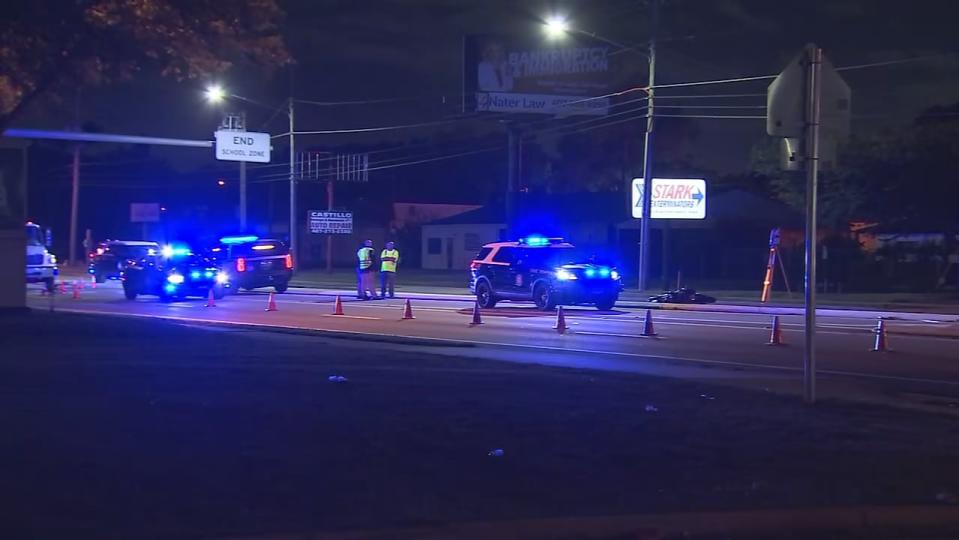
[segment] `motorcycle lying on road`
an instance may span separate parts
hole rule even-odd
[[[716,298],[703,294],[697,293],[694,289],[683,287],[682,288],[671,290],[658,295],[650,296],[648,301],[658,303],[704,304],[716,303]]]

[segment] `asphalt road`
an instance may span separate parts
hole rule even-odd
[[[458,296],[416,295],[412,302],[415,320],[402,320],[404,299],[362,301],[343,295],[344,315],[333,315],[334,297],[307,289],[291,289],[291,293],[276,295],[277,311],[267,313],[267,292],[242,292],[217,302],[216,307],[206,307],[202,298],[164,304],[149,296],[128,302],[116,281],[93,288],[87,285],[76,300],[71,295],[41,296],[39,289],[29,291],[28,302],[31,307],[108,314],[329,331],[362,339],[412,338],[408,346],[454,347],[458,354],[500,360],[709,379],[787,391],[798,391],[802,365],[802,318],[797,316],[781,316],[785,346],[767,346],[771,316],[758,314],[653,310],[656,337],[642,337],[645,310],[627,307],[604,313],[590,307],[566,308],[567,333],[554,331],[555,315],[539,312],[530,305],[503,303],[496,308],[482,311],[482,326],[471,325],[472,304]],[[905,396],[912,401],[950,404],[959,393],[959,340],[949,337],[958,323],[951,319],[937,318],[887,321],[889,353],[872,352],[876,320],[851,314],[818,318],[818,364],[824,395],[867,394],[884,398]]]

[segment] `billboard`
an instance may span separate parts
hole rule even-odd
[[[707,202],[706,193],[706,181],[702,179],[665,179],[653,178],[652,183],[651,219],[705,219]],[[631,198],[632,218],[642,219],[643,195],[643,178],[637,178],[632,181]]]
[[[308,216],[308,224],[310,233],[315,234],[351,234],[353,231],[353,216],[352,212],[321,211],[309,211]]]
[[[137,223],[160,222],[160,203],[130,203],[130,221],[133,223]]]
[[[531,36],[487,35],[468,36],[464,41],[464,108],[469,111],[574,115],[606,115],[610,106],[610,97],[597,97],[621,90],[637,82],[635,69],[627,69],[631,58],[633,65],[644,64],[604,42],[584,36],[570,35],[558,40],[548,40],[539,34]]]

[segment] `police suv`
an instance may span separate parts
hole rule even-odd
[[[594,304],[599,310],[609,310],[613,308],[622,289],[622,283],[618,271],[612,266],[598,263],[595,259],[559,238],[547,238],[539,236],[532,236],[513,242],[498,242],[485,245],[472,262],[470,268],[470,291],[475,295],[481,308],[493,308],[500,300],[523,301],[533,301],[540,310],[552,311],[557,305]]]

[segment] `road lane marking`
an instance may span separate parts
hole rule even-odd
[[[262,329],[290,329],[334,336],[338,334],[351,337],[364,336],[425,341],[453,346],[474,345],[568,353],[580,353],[642,359],[713,365],[759,370],[801,372],[803,368],[799,366],[786,366],[775,364],[752,363],[661,355],[552,346],[496,342],[399,334],[328,329],[276,323],[233,322],[224,320],[177,317],[170,315],[99,311],[86,310],[77,308],[64,308],[59,311],[87,314],[102,315],[127,316],[204,324],[210,324]],[[832,375],[844,377],[942,385],[959,387],[959,381],[932,379],[867,373],[850,371],[818,369],[818,375]],[[625,370],[616,369],[612,371],[633,373]],[[568,366],[582,368],[587,366]]]

